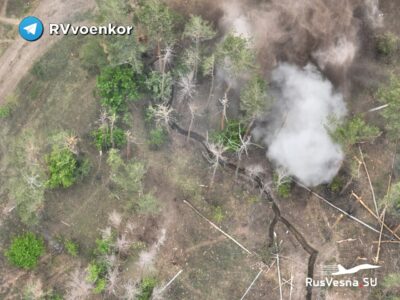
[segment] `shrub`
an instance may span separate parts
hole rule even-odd
[[[157,71],[152,71],[148,76],[146,80],[145,79],[145,84],[147,91],[153,99],[160,102],[164,102],[168,101],[170,97],[172,92],[172,88],[173,80],[172,75],[168,72],[163,74]]]
[[[232,120],[227,122],[227,124],[224,130],[213,134],[212,137],[213,142],[220,144],[224,146],[230,151],[237,152],[241,145],[241,142],[240,137],[244,135],[245,133],[245,126],[244,126],[238,121]]]
[[[167,135],[165,129],[161,127],[157,127],[152,129],[151,129],[149,133],[149,145],[151,149],[155,150],[160,149],[161,146],[166,143],[167,139]]]
[[[385,104],[389,106],[380,111],[380,113],[385,120],[386,121],[385,126],[389,137],[397,140],[400,132],[400,117],[399,119],[400,111],[400,78],[393,75],[388,85],[382,87],[378,90],[377,97],[382,104]]]
[[[140,286],[140,294],[139,294],[137,299],[140,300],[150,300],[153,293],[154,288],[157,282],[155,278],[151,277],[147,277],[143,279],[142,280]]]
[[[11,244],[9,248],[5,254],[11,264],[26,269],[33,269],[37,264],[40,257],[44,251],[44,243],[42,239],[37,237],[34,233],[29,232],[18,236],[13,239]]]
[[[328,187],[333,193],[337,193],[341,191],[343,187],[343,179],[341,177],[337,176],[336,176],[328,186]]]
[[[335,130],[331,131],[331,135],[334,140],[345,147],[350,148],[351,146],[361,142],[371,141],[375,139],[380,134],[380,130],[376,127],[371,125],[368,125],[362,118],[357,116],[337,126]],[[334,124],[338,121],[333,120]]]
[[[74,257],[76,257],[78,254],[78,244],[70,240],[66,240],[64,243],[65,248],[68,254]]]
[[[11,115],[11,111],[12,111],[10,106],[6,104],[7,105],[4,105],[0,106],[0,119],[3,119],[9,117]]]
[[[49,178],[47,184],[47,186],[51,188],[55,188],[59,187],[68,188],[76,182],[78,175],[79,170],[76,155],[72,153],[69,149],[65,148],[54,147],[51,153],[47,157],[46,159],[49,171]]]
[[[141,196],[137,204],[138,206],[138,212],[142,214],[156,214],[158,213],[160,208],[158,200],[154,195],[150,194],[146,194],[142,196]]]
[[[98,129],[93,131],[92,134],[91,134],[94,140],[94,144],[99,151],[101,150],[105,151],[111,148],[112,147],[112,143],[111,132],[109,129],[99,128]],[[126,139],[125,132],[121,129],[117,127],[114,127],[112,135],[115,148],[119,148],[123,147],[126,143]]]
[[[127,110],[127,102],[137,100],[139,96],[135,79],[135,74],[130,66],[124,65],[104,68],[97,79],[97,87],[101,100],[101,104],[111,113],[119,113]]]
[[[292,180],[290,177],[286,176],[280,178],[279,174],[275,173],[273,176],[273,180],[275,187],[276,185],[276,190],[279,197],[286,198],[287,198],[290,196],[292,187]]]
[[[96,239],[96,245],[95,254],[98,255],[104,255],[109,254],[110,250],[111,252],[112,241],[109,239]]]
[[[219,206],[218,206],[214,208],[213,213],[213,218],[217,223],[221,223],[225,217],[224,213],[223,212],[221,207]]]
[[[87,271],[87,275],[86,280],[91,283],[94,284],[94,291],[97,295],[101,293],[105,290],[106,286],[106,279],[104,278],[107,272],[107,270],[106,265],[98,263],[99,262],[93,262],[88,265]]]
[[[398,37],[394,34],[390,32],[387,32],[377,37],[376,45],[378,54],[385,56],[389,56],[393,55],[398,48],[398,41],[399,41]]]

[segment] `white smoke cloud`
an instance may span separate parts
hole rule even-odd
[[[343,154],[340,146],[332,141],[326,129],[329,117],[334,116],[341,118],[346,114],[346,108],[341,94],[335,93],[332,84],[320,74],[314,66],[309,64],[304,69],[284,63],[279,65],[272,73],[272,79],[280,88],[278,103],[282,110],[280,122],[276,127],[275,132],[268,134],[264,141],[269,145],[267,153],[268,158],[281,168],[308,186],[314,186],[331,181],[338,171],[343,159]]]

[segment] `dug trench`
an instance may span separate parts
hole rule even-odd
[[[269,242],[268,246],[271,247],[274,241],[274,234],[276,225],[280,222],[286,226],[289,231],[295,238],[301,246],[309,255],[308,261],[307,276],[309,278],[314,278],[314,269],[318,254],[318,251],[309,244],[303,234],[287,219],[283,216],[273,193],[270,189],[266,189],[263,183],[262,177],[259,175],[251,177],[247,174],[244,168],[238,167],[235,163],[228,161],[220,160],[219,162],[221,166],[229,169],[240,174],[243,179],[255,183],[255,187],[256,187],[262,190],[265,197],[272,205],[272,209],[274,214],[274,217],[269,226],[268,235]],[[192,130],[189,135],[189,131],[181,127],[176,122],[172,121],[168,125],[178,133],[186,137],[188,136],[192,139],[201,144],[211,158],[213,154],[207,146],[206,138]],[[306,300],[312,300],[312,286],[307,286]],[[173,103],[173,96],[167,105],[171,106]]]

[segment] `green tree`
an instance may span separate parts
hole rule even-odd
[[[211,25],[208,21],[206,21],[199,16],[192,15],[189,20],[184,29],[183,36],[189,38],[194,44],[194,51],[193,58],[194,56],[193,66],[194,78],[197,78],[199,59],[200,61],[200,44],[203,42],[214,38],[216,34]]]
[[[42,239],[37,237],[36,235],[30,232],[28,232],[21,235],[14,237],[9,248],[5,253],[5,255],[11,264],[26,269],[31,269],[35,268],[41,255],[44,253],[44,243]]]
[[[381,114],[386,122],[385,126],[389,137],[394,139],[398,138],[400,131],[400,78],[395,76],[392,76],[389,83],[378,90],[377,97],[380,102],[384,105],[387,105],[387,107],[381,110]]]
[[[143,68],[142,55],[145,51],[145,47],[141,44],[137,42],[136,35],[135,31],[132,35],[117,36],[112,36],[107,38],[107,46],[109,59],[111,64],[115,66],[124,65],[126,64],[131,66],[133,70],[136,74],[140,74]]]
[[[99,16],[100,22],[111,22],[115,24],[119,24],[124,23],[129,15],[131,8],[129,5],[127,0],[96,0],[97,5],[99,9]]]
[[[112,134],[110,128],[106,127],[101,126],[101,127],[92,132],[91,134],[94,140],[94,143],[96,147],[99,151],[105,151],[111,148],[112,148],[114,142],[114,147],[119,148],[123,147],[127,142],[125,132],[121,129],[117,127],[114,127],[112,132]]]
[[[170,10],[166,4],[159,0],[141,0],[139,3],[139,7],[136,13],[135,18],[140,28],[144,30],[147,37],[151,45],[155,45],[157,52],[157,57],[161,57],[161,49],[173,43],[175,38],[177,15]]]
[[[218,45],[216,53],[217,63],[226,70],[228,74],[232,77],[236,77],[243,73],[255,68],[255,54],[254,50],[251,46],[249,40],[243,37],[230,34]]]
[[[362,142],[373,141],[380,134],[380,130],[376,127],[372,125],[368,125],[361,117],[357,116],[347,120],[343,124],[338,124],[338,120],[333,120],[333,126],[337,127],[333,130],[331,130],[331,135],[336,142],[342,145],[347,149],[356,144]]]
[[[155,126],[157,127],[151,129],[149,132],[149,145],[152,150],[158,150],[167,140],[167,136],[168,138],[166,131],[163,127],[159,127]]]
[[[248,128],[246,131],[246,135],[251,128],[256,118],[269,109],[272,103],[272,101],[268,94],[267,85],[265,81],[258,75],[254,75],[241,92],[240,97],[240,101],[241,107],[244,111],[245,115],[245,118],[248,123]]]
[[[152,71],[148,76],[146,80],[145,79],[145,84],[149,93],[153,99],[159,102],[168,102],[171,96],[173,80],[172,76],[170,72],[162,73],[158,71]]]
[[[126,65],[121,65],[123,66],[109,67],[103,69],[100,75],[97,79],[97,87],[101,100],[101,104],[111,113],[119,113],[127,110],[127,102],[137,100],[139,96],[135,79],[135,74],[132,69],[132,68]]]
[[[49,178],[47,183],[47,187],[54,188],[60,187],[67,188],[73,185],[76,181],[78,177],[79,166],[77,160],[76,155],[66,148],[62,148],[55,146],[50,154],[46,157],[46,161],[48,166],[49,174]]]

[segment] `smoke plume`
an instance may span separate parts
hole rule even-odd
[[[279,87],[277,94],[278,106],[278,117],[275,125],[277,129],[267,134],[265,141],[268,146],[267,157],[276,164],[280,169],[297,178],[303,183],[309,186],[315,186],[322,183],[330,182],[340,167],[343,156],[340,146],[333,142],[327,131],[329,117],[334,116],[340,118],[345,115],[346,110],[342,95],[334,92],[332,84],[320,74],[314,66],[310,64],[303,68],[298,67],[287,64],[281,64],[273,71],[272,79]]]

